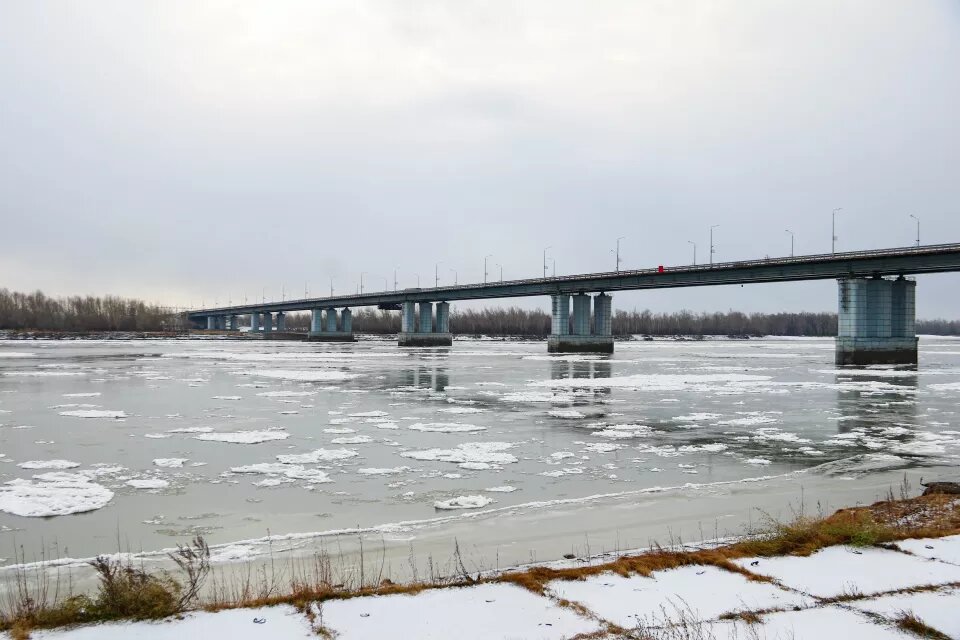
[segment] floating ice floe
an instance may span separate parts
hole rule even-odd
[[[364,475],[396,475],[412,471],[411,467],[401,466],[400,467],[390,468],[362,468],[357,470],[357,473]]]
[[[40,371],[11,371],[3,372],[1,375],[9,377],[74,377],[88,375],[84,372],[67,371],[45,370]]]
[[[218,395],[211,398],[217,400],[237,401],[242,399],[242,397],[237,395]]]
[[[471,442],[459,444],[456,449],[433,449],[401,452],[400,456],[425,461],[439,461],[459,464],[462,468],[477,469],[489,469],[495,465],[508,464],[518,462],[517,456],[505,452],[516,445],[514,443],[500,442]]]
[[[618,376],[607,378],[564,378],[532,382],[529,386],[538,387],[567,388],[620,388],[644,391],[680,391],[684,390],[707,391],[715,390],[724,383],[755,383],[771,381],[771,376],[764,376],[741,374],[639,374],[630,376]]]
[[[166,480],[155,478],[144,478],[140,479],[133,479],[126,481],[125,485],[138,489],[160,489],[167,488],[170,483]]]
[[[483,490],[487,492],[502,493],[510,493],[516,491],[516,487],[508,485],[492,487],[490,487]]]
[[[371,437],[366,435],[356,435],[352,436],[345,436],[331,439],[331,444],[345,445],[366,444],[373,441]]]
[[[194,439],[205,441],[210,441],[240,444],[255,444],[277,440],[283,440],[289,437],[290,434],[278,429],[270,429],[266,430],[256,430],[229,432],[216,432],[202,433],[194,436]]]
[[[276,456],[277,460],[284,464],[314,464],[322,462],[329,462],[348,459],[356,457],[360,454],[355,450],[340,448],[342,449],[318,449],[308,453],[300,454],[283,454]]]
[[[770,460],[763,458],[750,458],[745,460],[746,464],[757,465],[767,465],[772,464]]]
[[[353,428],[342,427],[340,428],[329,428],[323,429],[323,433],[341,435],[354,433],[356,432]]]
[[[462,433],[484,431],[487,427],[460,423],[415,423],[407,427],[407,429],[424,432],[449,433]]]
[[[586,417],[586,415],[577,410],[569,409],[565,410],[561,409],[547,411],[547,414],[552,417],[562,419],[581,419]]]
[[[80,466],[80,464],[74,461],[58,459],[43,461],[39,460],[25,461],[16,465],[24,469],[72,469]]]
[[[127,414],[123,411],[101,410],[82,409],[80,410],[71,410],[59,412],[59,415],[83,418],[106,418],[119,419],[126,418]]]
[[[98,397],[102,395],[101,392],[80,392],[78,393],[69,393],[61,394],[65,397],[75,398],[84,397]]]
[[[601,437],[612,439],[626,439],[638,437],[647,437],[656,432],[650,427],[645,425],[633,424],[625,424],[621,425],[615,425],[605,426],[602,430],[591,432],[591,435]]]
[[[169,468],[181,468],[188,459],[184,458],[160,458],[152,460],[155,466]]]
[[[365,417],[363,418],[372,417],[386,417],[390,415],[386,412],[377,410],[373,410],[375,411],[371,411],[352,413],[348,415],[351,417],[358,418]]]
[[[273,391],[257,393],[257,396],[271,398],[289,398],[304,397],[316,395],[316,391],[301,391],[282,390],[278,391]]]
[[[206,433],[211,433],[214,429],[210,427],[185,427],[183,428],[179,428],[168,430],[167,433],[183,433],[187,434]]]
[[[359,374],[347,373],[347,372],[331,370],[286,370],[279,369],[275,370],[266,370],[248,371],[236,372],[241,375],[255,376],[259,378],[278,379],[294,380],[308,382],[321,382],[344,381],[359,377]]]
[[[282,476],[290,480],[303,480],[310,484],[317,484],[334,482],[327,473],[321,470],[306,468],[300,465],[276,463],[259,463],[243,466],[231,467],[229,472],[239,474],[262,474],[270,476]],[[277,483],[261,483],[261,486],[271,486]]]
[[[487,409],[472,407],[456,406],[454,407],[446,407],[437,409],[437,412],[453,414],[472,414],[485,412]]]
[[[435,508],[443,510],[468,509],[482,508],[496,501],[481,495],[470,495],[468,496],[460,496],[444,501],[438,501],[433,504]]]
[[[104,507],[114,496],[113,492],[99,484],[91,482],[86,478],[72,474],[64,474],[72,477],[41,479],[37,482],[29,480],[17,479],[9,481],[0,486],[0,511],[24,517],[47,517],[92,511]]]
[[[693,413],[676,417],[672,419],[681,422],[690,422],[709,421],[716,420],[722,417],[721,414],[713,413],[701,412],[699,413]]]

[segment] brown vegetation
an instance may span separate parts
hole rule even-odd
[[[12,330],[59,331],[166,331],[180,329],[181,317],[169,309],[139,301],[110,296],[105,297],[79,296],[63,298],[51,298],[39,291],[28,294],[0,289],[0,329]]]
[[[13,596],[0,615],[0,631],[10,631],[14,638],[26,638],[31,629],[127,618],[159,618],[195,607],[211,610],[291,604],[312,618],[315,604],[328,600],[370,595],[414,594],[427,589],[491,582],[507,582],[541,594],[551,580],[577,580],[605,573],[649,576],[652,572],[690,565],[708,565],[739,573],[750,580],[769,581],[735,564],[733,560],[754,556],[807,555],[825,547],[841,544],[865,546],[880,545],[911,537],[937,537],[960,533],[960,499],[943,494],[881,501],[870,506],[842,509],[827,517],[799,514],[788,523],[769,518],[741,541],[719,547],[694,550],[656,547],[647,552],[623,556],[602,564],[585,557],[578,566],[562,567],[539,566],[517,571],[468,574],[456,544],[453,556],[442,569],[431,561],[423,577],[410,559],[414,580],[400,585],[384,577],[383,558],[371,568],[361,555],[360,567],[337,574],[327,553],[317,553],[313,558],[280,568],[270,565],[254,569],[238,581],[215,575],[209,563],[209,549],[201,537],[171,556],[181,569],[177,576],[164,572],[151,574],[127,562],[98,558],[93,564],[100,578],[97,593],[90,595],[51,596],[46,583],[28,584],[29,574],[19,573]],[[673,637],[653,634],[653,628],[633,637]],[[915,625],[919,622],[904,617],[901,625]],[[206,581],[213,584],[203,591]]]

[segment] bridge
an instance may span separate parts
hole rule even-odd
[[[906,276],[930,273],[960,271],[960,244],[932,245],[683,266],[659,266],[654,268],[425,288],[416,288],[200,309],[187,313],[191,320],[210,330],[238,330],[240,316],[249,316],[250,331],[266,334],[285,331],[285,313],[297,311],[312,311],[310,340],[353,341],[351,308],[372,307],[401,311],[400,346],[448,346],[453,343],[449,328],[449,303],[455,301],[541,296],[551,296],[552,323],[548,344],[549,352],[589,352],[610,353],[614,350],[611,328],[612,299],[608,292],[630,290],[832,279],[838,280],[839,329],[836,348],[837,364],[917,363],[917,339],[915,333],[915,281]]]

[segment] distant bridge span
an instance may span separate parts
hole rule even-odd
[[[842,354],[873,353],[878,357],[842,357],[843,364],[860,360],[889,362],[916,361],[916,340],[913,326],[915,311],[915,284],[903,276],[930,273],[960,271],[960,244],[955,243],[684,266],[674,266],[426,288],[414,288],[349,295],[256,303],[194,310],[187,315],[213,329],[237,328],[236,316],[251,315],[251,329],[260,331],[259,320],[265,318],[262,328],[266,333],[273,329],[273,314],[277,314],[277,330],[284,330],[283,313],[307,310],[314,312],[311,336],[317,339],[352,339],[349,308],[372,306],[402,310],[401,344],[416,345],[450,344],[447,322],[449,302],[455,301],[551,295],[553,302],[553,325],[549,344],[552,351],[612,351],[609,292],[631,290],[830,279],[840,280],[840,334],[838,338],[838,363]],[[593,297],[593,324],[591,328],[590,293],[601,294]],[[413,305],[420,305],[418,327]],[[339,324],[335,310],[344,309]],[[571,331],[570,297],[574,305]],[[319,314],[327,312],[326,324]]]

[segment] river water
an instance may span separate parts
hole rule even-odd
[[[802,484],[815,488],[821,501],[870,500],[895,473],[916,478],[949,474],[960,459],[960,339],[923,337],[919,370],[836,369],[831,339],[790,339],[618,342],[614,356],[548,356],[544,342],[457,340],[450,349],[399,349],[394,342],[375,340],[344,344],[215,339],[108,341],[0,341],[0,556],[5,564],[61,557],[86,558],[102,552],[159,550],[203,533],[220,562],[256,559],[268,539],[271,552],[311,548],[339,532],[364,531],[396,549],[396,561],[421,541],[447,545],[454,534],[485,553],[516,560],[555,556],[579,539],[608,536],[604,545],[642,546],[654,520],[666,530],[687,522],[686,537],[699,538],[741,525],[751,507],[796,497]]]

